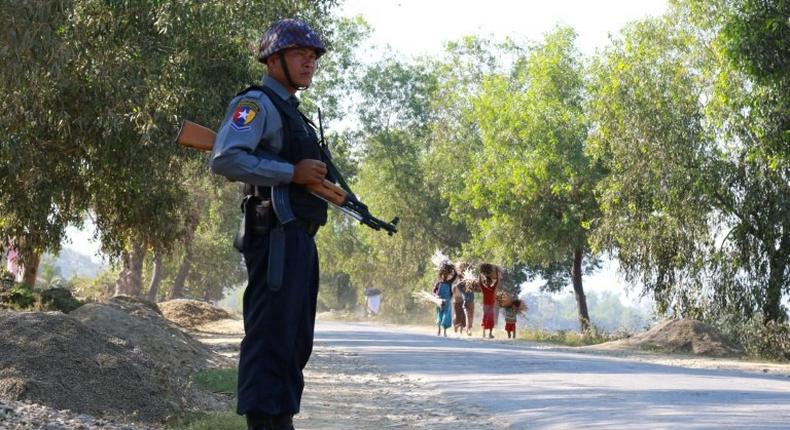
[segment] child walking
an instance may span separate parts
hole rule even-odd
[[[519,306],[519,301],[517,298],[509,307],[505,308],[504,312],[505,324],[505,330],[509,339],[512,337],[514,340],[516,337],[516,325]]]

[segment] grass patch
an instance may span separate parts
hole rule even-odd
[[[183,420],[170,428],[178,430],[237,430],[247,428],[245,418],[232,411],[225,412],[205,413],[193,413],[183,418]]]
[[[182,416],[175,417],[172,421],[168,423],[168,428],[176,430],[237,430],[246,428],[246,422],[245,418],[236,414],[233,408],[226,411],[214,412],[189,412]],[[216,393],[229,394],[235,396],[237,388],[238,369],[233,368],[229,369],[210,369],[197,372],[191,376],[194,385],[206,390]]]
[[[562,330],[554,332],[538,329],[520,329],[519,339],[540,342],[550,343],[568,346],[581,346],[594,345],[618,339],[614,336],[594,329],[588,332],[583,334],[573,331],[566,331]]]
[[[233,368],[229,369],[212,369],[200,371],[194,374],[192,379],[194,384],[212,392],[218,393],[235,394],[237,389],[238,375],[238,369]]]

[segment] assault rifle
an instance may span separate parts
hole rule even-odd
[[[398,216],[389,222],[382,221],[371,214],[367,206],[356,198],[354,194],[347,190],[347,186],[333,166],[328,162],[328,167],[335,170],[335,175],[344,187],[339,186],[331,181],[325,179],[319,184],[312,184],[305,186],[310,193],[323,200],[333,207],[363,224],[375,230],[384,230],[391,236],[397,232]],[[216,135],[213,130],[190,121],[184,120],[179,131],[176,141],[179,145],[204,151],[212,151]],[[323,141],[323,131],[321,127],[321,149],[326,150]]]

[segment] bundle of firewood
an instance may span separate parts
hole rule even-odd
[[[462,281],[465,286],[465,290],[468,292],[480,292],[480,281],[479,277],[475,272],[473,268],[469,267],[462,273]]]
[[[526,314],[527,308],[526,303],[522,300],[508,293],[504,292],[497,293],[497,303],[500,308],[508,308],[515,307],[517,313],[523,316]]]
[[[412,292],[412,297],[416,300],[423,303],[430,304],[437,306],[443,306],[444,300],[434,294],[424,291]]]

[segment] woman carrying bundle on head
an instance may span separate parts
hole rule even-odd
[[[456,266],[456,280],[452,290],[453,316],[453,324],[454,332],[458,333],[460,331],[462,334],[467,325],[466,314],[464,308],[466,286],[466,282],[460,275],[467,269],[468,265],[467,263],[458,263]]]
[[[436,320],[438,328],[437,335],[441,335],[444,328],[444,336],[447,336],[446,330],[452,325],[452,283],[456,276],[455,270],[453,266],[450,262],[445,262],[440,265],[439,274],[439,278],[434,287],[433,293],[437,296],[442,299],[442,304],[436,307]]]
[[[463,310],[465,317],[466,326],[465,327],[467,335],[471,336],[474,322],[475,310],[475,293],[481,292],[480,285],[480,280],[469,263],[463,263],[463,271],[459,271],[458,275],[462,278],[461,283],[463,287]]]
[[[493,334],[493,330],[495,326],[495,314],[497,310],[497,301],[496,292],[499,281],[499,268],[492,264],[484,263],[480,265],[480,286],[483,297],[483,318],[482,322],[483,332],[483,337],[487,337],[485,331],[489,330],[488,338],[494,338]]]

